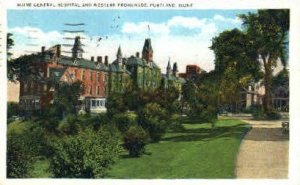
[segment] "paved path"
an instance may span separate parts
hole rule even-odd
[[[288,170],[288,146],[289,140],[287,135],[282,134],[281,129],[281,121],[263,121],[243,120],[252,125],[252,128],[247,134],[242,142],[238,156],[236,166],[236,178],[272,178],[276,179],[281,178],[287,178]]]

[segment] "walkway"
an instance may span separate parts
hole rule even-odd
[[[281,178],[287,178],[288,172],[288,152],[289,142],[288,135],[283,135],[281,131],[281,121],[256,121],[248,119],[244,121],[252,125],[252,128],[247,134],[242,142],[238,156],[237,160],[236,169],[236,178],[274,178],[276,179]]]

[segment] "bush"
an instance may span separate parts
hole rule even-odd
[[[120,113],[113,116],[113,122],[119,130],[121,133],[125,133],[129,128],[131,126],[137,125],[137,115],[135,113],[129,112],[125,112],[127,113]]]
[[[90,128],[80,131],[77,135],[71,136],[66,136],[62,138],[58,138],[52,141],[52,145],[54,153],[50,161],[50,167],[55,177],[74,178],[100,178],[104,177],[107,173],[108,168],[113,164],[118,157],[120,153],[120,147],[118,143],[119,139],[116,129],[108,128],[109,127],[104,127],[96,131]]]
[[[277,112],[273,111],[271,112],[266,114],[267,119],[272,120],[277,120],[281,119],[281,115]]]
[[[67,117],[62,120],[58,127],[58,130],[65,134],[68,134],[69,135],[78,133],[80,126],[80,120],[79,120],[77,115],[68,115]]]
[[[13,117],[19,116],[19,104],[14,102],[8,102],[7,105],[7,120],[8,120],[7,122],[9,123],[15,120],[14,119]]]
[[[168,127],[169,130],[175,132],[179,132],[184,131],[184,128],[182,124],[182,119],[180,115],[178,114],[173,114],[170,119],[169,121],[170,123]]]
[[[33,157],[33,153],[28,145],[28,139],[25,134],[20,134],[12,133],[7,135],[7,177],[10,178],[23,178],[28,177],[29,170],[32,168]]]
[[[131,126],[124,134],[123,138],[124,142],[124,146],[129,152],[129,156],[133,157],[137,157],[144,153],[146,143],[147,139],[147,134],[142,127],[138,126]]]
[[[267,113],[264,111],[262,106],[260,105],[256,105],[258,106],[253,106],[252,109],[252,115],[254,119],[259,120],[266,120],[264,119],[271,120],[276,120],[281,119],[281,115],[277,112],[276,111],[272,111],[268,113]]]
[[[35,157],[46,154],[47,150],[48,152],[47,141],[45,132],[41,127],[36,127],[33,123],[29,122],[15,122],[10,124],[8,128],[7,139],[7,177],[12,178],[24,178],[29,176],[29,171],[32,167]]]
[[[216,122],[217,118],[217,111],[215,107],[213,106],[208,105],[206,109],[205,109],[200,113],[199,118],[204,122],[208,122],[212,123]]]
[[[167,127],[167,117],[166,110],[162,108],[159,104],[155,103],[149,103],[145,105],[145,106],[141,111],[139,114],[139,122],[142,127],[148,132],[150,137],[153,142],[158,142],[163,135],[166,131]]]

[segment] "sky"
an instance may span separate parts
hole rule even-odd
[[[177,62],[180,73],[185,71],[186,64],[195,64],[208,71],[214,69],[214,53],[210,49],[212,38],[216,36],[223,31],[235,28],[242,28],[242,22],[236,15],[248,13],[255,10],[140,10],[115,10],[8,10],[8,32],[12,33],[15,44],[12,50],[13,56],[15,58],[21,55],[40,51],[41,46],[48,48],[57,44],[65,44],[62,48],[65,55],[69,55],[70,47],[66,45],[73,44],[73,40],[64,39],[65,37],[72,38],[78,35],[85,39],[82,40],[84,47],[84,58],[87,58],[108,55],[110,62],[115,60],[118,47],[121,46],[122,52],[124,57],[129,57],[137,52],[141,52],[144,42],[146,38],[151,38],[153,50],[153,59],[161,68],[164,74],[169,59],[172,63]],[[63,30],[84,30],[84,33],[67,33]],[[84,25],[76,26],[65,25],[72,24],[84,23]]]

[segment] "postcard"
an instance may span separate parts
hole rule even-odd
[[[299,52],[300,14],[296,7],[297,2],[269,1],[265,2],[232,0],[232,6],[220,0],[218,4],[208,1],[199,2],[195,1],[182,2],[164,1],[64,1],[25,0],[21,1],[1,2],[1,87],[4,91],[1,101],[1,138],[1,184],[141,184],[201,184],[295,184],[299,183],[299,150],[298,121],[299,91],[298,82],[300,71]]]

